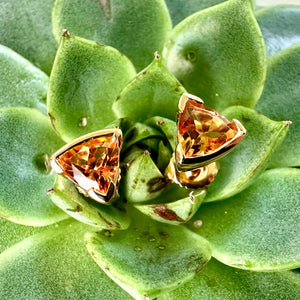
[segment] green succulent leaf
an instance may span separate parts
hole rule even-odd
[[[56,51],[56,43],[51,31],[51,12],[54,0],[29,0],[2,0],[0,4],[0,43],[14,50],[48,74],[50,73],[55,55]]]
[[[51,202],[46,192],[52,187],[55,176],[53,173],[49,173],[48,158],[57,149],[62,146],[62,142],[52,128],[50,122],[47,117],[35,109],[25,108],[4,108],[0,110],[0,126],[1,130],[0,147],[1,151],[0,162],[0,216],[4,217],[15,222],[28,225],[41,226],[53,223],[63,219],[68,216]]]
[[[191,223],[190,226],[202,236],[208,239],[212,248],[212,255],[223,263],[238,268],[263,271],[282,270],[289,270],[300,266],[300,242],[299,238],[300,234],[300,225],[299,221],[300,209],[300,184],[299,180],[300,174],[300,169],[286,168],[288,169],[275,169],[267,171],[252,185],[247,189],[241,193],[225,201],[203,205],[195,216],[195,220],[202,220],[203,226],[196,230]]]
[[[84,134],[101,129],[115,119],[111,106],[113,101],[126,84],[132,79],[135,74],[134,68],[130,61],[123,55],[115,49],[108,46],[104,46],[78,37],[70,36],[66,32],[60,45],[50,78],[50,83],[48,97],[48,110],[55,128],[65,141],[69,141]]]
[[[0,107],[14,107],[22,106],[36,108],[46,113],[46,104],[45,106],[49,78],[47,75],[34,66],[28,61],[12,50],[4,46],[0,45],[0,79],[1,77],[0,86]]]
[[[230,0],[221,4],[199,12],[187,18],[177,25],[174,29],[165,45],[163,56],[167,67],[179,80],[188,91],[202,98],[208,106],[221,110],[232,105],[241,105],[253,108],[262,91],[266,73],[265,52],[264,42],[258,25],[254,16],[250,2],[241,0]]]
[[[36,227],[24,225],[21,225],[10,221],[3,218],[0,218],[0,254],[6,250],[19,242],[20,242],[26,238],[49,229],[52,226],[56,226],[54,225],[44,226],[40,227]],[[0,294],[1,296],[1,292],[0,290]]]
[[[173,75],[171,75],[163,65],[160,58],[156,58],[146,69],[139,73],[133,81],[127,85],[113,104],[113,108],[117,116],[121,118],[126,117],[136,121],[142,121],[151,117],[159,115],[160,116],[175,120],[176,116],[178,100],[185,90]]]
[[[158,157],[159,153],[159,145],[162,139],[153,137],[154,138],[150,138],[144,139],[142,140],[137,143],[137,146],[147,150],[151,153],[154,152],[151,150],[154,150],[155,155],[157,154]],[[155,159],[155,161],[157,165],[157,161]]]
[[[1,299],[78,299],[133,299],[105,275],[93,261],[88,254],[83,242],[83,235],[89,228],[81,223],[68,221],[58,224],[53,228],[25,239],[7,250],[0,255],[0,295]]]
[[[252,183],[265,169],[268,166],[270,157],[282,142],[286,135],[289,127],[289,123],[282,121],[273,121],[251,109],[237,106],[229,108],[222,113],[229,119],[235,118],[239,120],[245,127],[247,131],[245,138],[232,152],[220,160],[220,170],[214,181],[210,184],[205,202],[220,200],[230,197],[240,192]]]
[[[153,221],[141,215],[138,211],[134,210],[132,216],[134,220],[132,224],[128,230],[121,232],[116,232],[112,235],[105,234],[107,232],[91,233],[87,234],[86,239],[87,248],[94,259],[107,274],[130,294],[135,297],[142,295],[145,297],[154,297],[167,290],[173,289],[179,285],[191,279],[210,259],[210,250],[208,242],[182,226],[173,226]]]
[[[168,165],[172,156],[172,152],[171,152],[169,147],[165,145],[163,141],[160,141],[159,143],[158,154],[157,163],[157,167],[162,171],[160,172],[164,172]]]
[[[136,203],[139,202],[144,202],[155,198],[164,191],[166,184],[165,178],[161,173],[152,159],[148,150],[141,153],[137,151],[133,154],[135,155],[130,154],[130,161],[127,157],[126,161],[128,161],[126,168],[126,172],[123,176],[124,178],[122,182],[122,189],[125,194],[125,198],[130,202]]]
[[[272,56],[277,52],[281,50],[285,49],[297,43],[300,43],[300,6],[286,5],[278,5],[259,10],[256,15],[258,23],[260,27],[265,41],[266,47],[267,56]]]
[[[154,128],[149,126],[142,123],[137,122],[130,128],[129,128],[124,137],[124,143],[122,148],[123,150],[124,151],[136,143],[144,139],[147,139],[153,137],[163,137],[163,134],[159,131]]]
[[[171,202],[143,205],[135,205],[135,207],[141,212],[155,220],[161,222],[174,225],[184,224],[192,218],[199,208],[205,197],[206,193],[206,189],[197,189],[199,190],[192,191],[187,197]],[[165,193],[166,200],[172,200],[170,196]]]
[[[257,104],[256,109],[270,118],[276,120],[289,120],[293,122],[288,133],[286,138],[283,143],[274,154],[271,160],[271,165],[276,167],[281,166],[300,166],[300,97],[299,93],[300,87],[300,43],[294,46],[280,52],[270,58],[268,65],[268,74],[264,90],[260,99]]]
[[[176,123],[172,120],[165,118],[157,116],[155,116],[145,121],[145,125],[146,124],[163,132],[169,143],[173,151],[175,151],[177,140],[177,127]]]
[[[58,41],[62,29],[66,28],[76,35],[108,45],[115,47],[130,58],[139,71],[148,65],[152,59],[154,51],[161,51],[165,40],[171,29],[171,20],[166,6],[163,0],[144,1],[136,0],[77,0],[73,1],[63,0],[56,0],[53,10],[53,31]]]
[[[190,281],[167,295],[164,300],[170,299],[193,300],[223,300],[242,299],[246,300],[261,299],[292,300],[297,299],[300,292],[300,280],[296,275],[289,271],[268,273],[256,272],[234,269],[218,262],[217,260],[212,259],[203,270]]]
[[[124,229],[128,228],[130,221],[123,207],[117,207],[114,205],[107,205],[101,204],[84,196],[78,192],[73,182],[61,176],[57,176],[54,186],[48,193],[53,202],[70,216],[84,223],[102,229],[102,228],[115,230],[116,229]]]
[[[184,19],[194,13],[199,11],[210,7],[223,2],[226,0],[191,0],[187,1],[183,0],[166,0],[166,1],[172,20],[174,26]]]

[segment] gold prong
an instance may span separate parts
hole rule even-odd
[[[52,159],[52,156],[50,159],[50,164],[52,169],[58,174],[63,174],[64,171],[62,170],[61,166],[57,163],[55,159]]]
[[[198,102],[202,104],[205,102],[201,99],[200,98],[188,93],[183,93],[181,97],[180,98],[178,105],[178,112],[183,112],[184,109],[187,101],[189,100],[193,100]]]

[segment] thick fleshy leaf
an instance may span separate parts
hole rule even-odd
[[[264,40],[265,40],[267,56],[272,56],[277,52],[281,50],[285,49],[297,43],[300,43],[300,6],[286,5],[279,5],[259,10],[256,15],[258,23],[262,32]]]
[[[127,131],[125,136],[124,137],[124,143],[123,148],[122,146],[123,151],[127,149],[134,144],[144,139],[150,138],[153,137],[163,137],[163,134],[159,131],[154,128],[153,128],[142,123],[137,122]]]
[[[126,173],[123,175],[122,188],[125,194],[125,198],[130,202],[144,202],[157,197],[158,195],[162,193],[166,185],[165,179],[153,161],[148,150],[140,154],[137,150],[132,157],[131,155],[129,159],[131,160],[127,159]]]
[[[225,1],[226,0],[191,0],[187,1],[183,0],[166,0],[167,5],[172,19],[173,25],[177,24],[185,18],[189,16],[194,13],[206,8],[210,7]]]
[[[163,141],[160,141],[159,144],[158,152],[157,165],[157,166],[163,174],[168,165],[172,156],[172,152],[171,152],[169,147],[165,145]]]
[[[137,146],[143,149],[148,150],[151,154],[153,151],[151,150],[154,150],[154,154],[157,154],[158,157],[159,153],[159,147],[161,141],[163,141],[159,138],[155,137],[151,138],[144,139],[142,140],[137,143]],[[157,165],[157,162],[156,163]]]
[[[209,240],[212,248],[213,256],[222,262],[233,267],[264,271],[293,269],[300,266],[300,242],[299,238],[300,234],[300,224],[299,220],[300,210],[300,169],[286,168],[288,169],[275,169],[267,171],[252,185],[247,189],[241,193],[225,201],[203,205],[195,216],[194,220],[202,220],[203,224],[199,229],[194,229],[192,222],[190,227]]]
[[[163,299],[166,300],[176,299],[185,300],[225,300],[240,299],[247,300],[260,299],[293,300],[298,298],[300,293],[300,279],[291,272],[278,272],[268,273],[239,270],[224,265],[213,259],[212,259],[203,270],[190,281],[181,287],[171,292]]]
[[[54,0],[30,0],[30,2],[26,0],[2,0],[0,4],[0,43],[12,49],[20,54],[48,74],[50,73],[55,55],[56,51],[56,43],[52,33],[51,22],[51,12]]]
[[[242,142],[229,154],[220,160],[220,170],[214,181],[210,184],[205,202],[220,200],[225,199],[238,193],[244,189],[255,180],[268,165],[270,156],[277,151],[278,147],[282,142],[289,128],[289,123],[282,121],[281,122],[273,121],[251,109],[240,107],[230,107],[222,113],[231,120],[233,118],[237,119],[243,124],[247,131],[246,135]]]
[[[129,225],[130,221],[124,208],[113,205],[104,205],[86,197],[79,193],[74,184],[74,183],[62,176],[58,176],[53,188],[48,193],[53,202],[65,212],[74,218],[82,222],[95,227],[115,230],[116,229],[126,229]]]
[[[53,31],[58,40],[62,29],[67,28],[72,33],[116,48],[129,57],[139,71],[151,62],[154,51],[161,51],[165,40],[171,29],[171,20],[166,6],[163,0],[142,1],[138,0],[97,0],[77,0],[73,1],[63,0],[56,0],[53,12]]]
[[[180,97],[185,90],[173,75],[170,74],[162,64],[161,59],[157,58],[143,71],[139,73],[131,83],[127,85],[113,104],[113,109],[118,117],[127,117],[136,121],[143,121],[153,116],[160,116],[175,120],[176,116],[178,102]]]
[[[256,107],[258,111],[275,120],[290,120],[294,123],[291,126],[286,138],[283,143],[278,149],[271,160],[271,166],[300,166],[300,97],[299,93],[300,87],[300,43],[288,49],[282,51],[270,58],[268,66],[268,75],[263,93]]]
[[[146,215],[157,221],[174,225],[178,225],[186,222],[190,220],[199,208],[205,197],[206,193],[206,189],[191,191],[187,197],[171,202],[160,203],[156,204],[142,205],[134,205],[137,209]],[[167,201],[172,201],[168,193],[164,193]]]
[[[36,110],[28,108],[4,108],[0,110],[0,126],[1,130],[0,145],[1,152],[0,161],[0,216],[4,217],[15,222],[28,225],[40,226],[49,224],[63,219],[68,216],[56,206],[52,202],[47,195],[47,189],[51,188],[53,184],[55,176],[53,173],[49,173],[48,158],[55,150],[62,146],[62,142],[58,137],[51,126],[49,119],[44,115]]]
[[[11,247],[15,244],[34,234],[36,234],[44,231],[49,229],[49,227],[54,226],[56,225],[52,225],[40,227],[37,227],[22,225],[12,222],[3,218],[0,218],[0,254],[4,251]]]
[[[175,151],[177,138],[177,126],[175,121],[165,118],[156,116],[146,120],[145,124],[146,124],[155,128],[163,132],[169,142],[171,147],[173,151]]]
[[[200,97],[205,101],[206,105],[218,110],[222,110],[230,105],[241,105],[253,108],[260,95],[264,84],[266,70],[265,57],[265,49],[260,30],[253,14],[250,1],[238,0],[230,0],[221,4],[199,12],[187,18],[177,25],[174,29],[165,45],[163,55],[167,68],[175,75],[188,91]]]
[[[67,223],[58,223],[57,226],[40,234],[35,235],[26,239],[7,250],[0,255],[0,291],[1,299],[78,299],[130,299],[132,298],[106,276],[92,260],[84,247],[83,236],[84,232],[90,229],[79,222]]]
[[[67,32],[61,42],[53,68],[50,79],[50,83],[48,97],[48,110],[55,128],[63,138],[64,140],[69,141],[84,134],[101,129],[116,118],[111,107],[113,101],[128,82],[135,74],[134,68],[130,61],[123,55],[115,49],[105,46],[77,37],[69,36]]]
[[[46,112],[46,108],[45,104],[46,100],[48,81],[49,79],[47,75],[34,66],[28,61],[7,47],[0,45],[0,107],[13,107],[22,106],[36,108],[45,112]]]
[[[172,289],[192,278],[210,259],[210,249],[207,241],[182,226],[173,226],[153,221],[141,215],[138,211],[134,210],[132,216],[134,219],[132,224],[128,230],[120,232],[116,232],[112,235],[106,234],[106,232],[92,233],[87,234],[86,239],[87,248],[94,259],[108,275],[134,297],[141,295],[152,298],[164,291]]]

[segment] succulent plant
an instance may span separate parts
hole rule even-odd
[[[300,292],[300,279],[295,269],[300,267],[300,169],[300,103],[299,91],[300,69],[300,7],[288,5],[257,9],[251,0],[205,0],[201,1],[165,0],[142,1],[138,0],[29,0],[2,0],[0,7],[0,117],[1,136],[0,141],[0,299],[155,299],[297,299]],[[191,190],[167,182],[164,173],[176,145],[176,114],[179,97],[186,91],[202,98],[207,105],[219,111],[229,119],[238,118],[247,130],[247,135],[237,148],[220,160],[220,170],[214,181],[206,188]],[[120,198],[111,205],[104,205],[80,194],[72,182],[54,173],[49,166],[49,157],[63,145],[78,137],[96,130],[120,127],[125,135],[121,156],[122,177],[119,188]]]

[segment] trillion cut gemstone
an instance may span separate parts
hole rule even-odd
[[[178,114],[178,127],[177,136],[178,142],[182,147],[183,153],[186,158],[192,158],[207,155],[212,153],[226,143],[234,138],[238,131],[238,129],[235,123],[228,120],[213,109],[206,107],[202,104],[189,98],[186,103],[183,111]]]
[[[80,187],[80,191],[85,192],[92,190],[102,195],[106,196],[108,192],[110,184],[118,182],[119,176],[119,155],[121,147],[121,141],[115,133],[111,133],[98,137],[91,138],[83,142],[72,147],[56,158],[56,161],[65,173],[62,174],[74,182]]]

